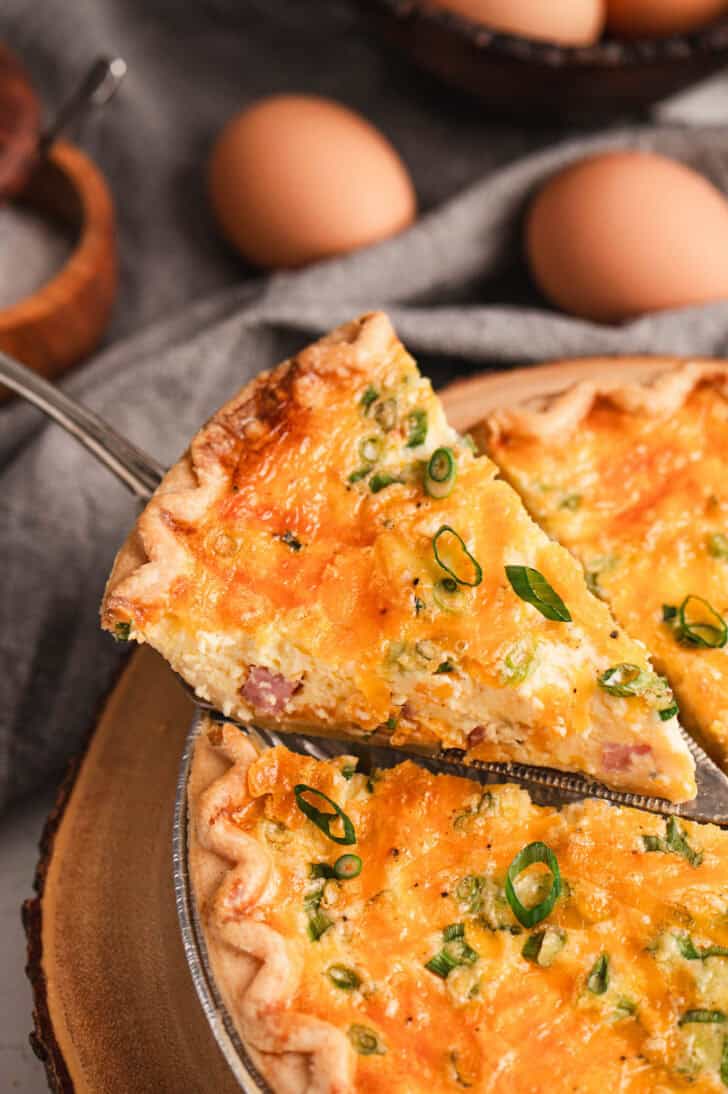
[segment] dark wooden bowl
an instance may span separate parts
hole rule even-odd
[[[87,156],[71,143],[59,140],[29,175],[16,202],[54,221],[74,239],[74,247],[66,264],[35,293],[0,311],[0,349],[49,378],[54,378],[90,354],[98,343],[108,324],[117,284],[117,270],[113,204],[107,185],[101,173]],[[0,384],[0,404],[9,394]]]
[[[567,47],[494,31],[454,13],[439,9],[423,0],[361,0],[372,21],[385,39],[407,54],[412,61],[450,85],[478,98],[494,114],[515,116],[532,122],[575,121],[613,117],[642,112],[661,100],[710,75],[728,62],[728,16],[692,32],[661,38],[624,40],[606,36],[593,46]]]

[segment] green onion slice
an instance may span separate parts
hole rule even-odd
[[[354,1024],[349,1027],[348,1034],[349,1039],[356,1052],[361,1055],[382,1055],[386,1053],[386,1048],[382,1043],[377,1033],[371,1028],[367,1026],[359,1024]]]
[[[449,576],[453,580],[459,585],[470,587],[477,587],[482,581],[483,574],[482,567],[470,552],[461,536],[450,525],[442,525],[433,538],[432,543],[436,561]],[[460,568],[460,574],[450,567],[443,559],[440,553],[441,541],[444,536],[453,536],[459,549],[472,566],[472,574],[468,573],[464,566]],[[447,541],[441,544],[443,549],[447,546]]]
[[[690,935],[675,935],[675,939],[679,950],[682,957],[688,960],[705,960],[711,957],[728,957],[728,948],[720,946],[697,947]]]
[[[340,880],[349,880],[356,877],[361,873],[362,867],[362,859],[357,855],[349,853],[339,857],[334,864],[333,869],[334,876]]]
[[[506,575],[513,589],[520,598],[535,607],[545,618],[554,621],[569,622],[573,619],[563,601],[540,572],[530,567],[511,565],[505,567]]]
[[[628,697],[642,695],[649,685],[648,674],[636,665],[628,663],[621,663],[607,669],[598,678],[598,684],[602,689],[615,696]]]
[[[347,781],[351,779],[356,773],[357,765],[358,761],[354,761],[353,763],[348,763],[344,765],[341,769],[340,773]]]
[[[700,1008],[688,1010],[682,1015],[678,1021],[679,1026],[695,1023],[723,1023],[727,1020],[725,1013],[716,1009],[705,1009]]]
[[[427,495],[436,499],[442,499],[448,496],[453,490],[457,475],[457,465],[451,448],[443,447],[435,450],[432,454],[426,468],[424,480],[424,488]]]
[[[319,910],[309,916],[308,927],[308,934],[311,941],[318,941],[327,930],[333,925],[333,921],[324,913]]]
[[[113,631],[113,637],[118,641],[129,641],[131,629],[131,622],[116,622]]]
[[[455,892],[458,901],[466,911],[472,914],[476,914],[481,909],[483,901],[482,893],[484,888],[485,880],[481,875],[467,875],[458,882]],[[468,816],[472,815],[469,811]]]
[[[374,474],[370,480],[369,484],[371,492],[376,494],[392,484],[401,482],[401,479],[384,472],[380,472]]]
[[[707,537],[707,548],[710,555],[717,559],[728,560],[728,536],[722,533],[714,533]]]
[[[347,815],[335,802],[322,792],[305,784],[297,784],[294,788],[296,803],[301,812],[317,826],[329,839],[338,844],[349,845],[356,843],[356,835],[353,823]],[[322,811],[305,799],[304,794],[312,795],[322,799],[334,809],[333,813]],[[341,821],[344,835],[338,836],[332,832],[332,825],[337,819]]]
[[[479,954],[469,946],[465,939],[465,929],[462,923],[448,925],[443,931],[443,938],[444,944],[441,950],[424,965],[426,969],[442,979],[446,979],[451,971],[459,966],[472,965],[478,960]]]
[[[332,964],[327,970],[327,975],[331,982],[338,988],[345,991],[353,991],[360,987],[362,982],[361,978],[355,970],[350,967],[343,964]]]
[[[348,482],[353,484],[367,477],[371,471],[371,465],[365,465],[352,472],[348,477]]]
[[[361,397],[360,404],[362,407],[365,414],[367,414],[371,406],[379,397],[378,391],[371,385],[369,385]]]
[[[559,505],[559,508],[571,511],[575,511],[580,508],[582,500],[582,495],[575,493],[564,496]]]
[[[587,980],[587,988],[592,994],[599,995],[604,994],[607,990],[609,986],[609,958],[607,954],[602,953],[593,965]]]
[[[658,710],[658,715],[662,721],[667,721],[674,717],[679,713],[679,709],[678,705],[674,703],[668,707]]]
[[[524,959],[536,964],[543,968],[551,967],[556,956],[566,943],[567,937],[566,932],[559,928],[548,927],[532,933],[526,940],[522,948],[521,953]]]
[[[422,409],[416,409],[407,416],[408,430],[408,438],[406,443],[406,447],[413,448],[423,444],[426,439],[428,428],[428,421],[427,412]]]
[[[375,419],[384,432],[388,432],[395,428],[397,421],[397,401],[393,398],[389,398],[378,403],[375,408],[374,413]]]
[[[722,616],[703,598],[691,594],[686,597],[678,609],[676,631],[678,639],[681,643],[706,648],[723,648],[728,640],[728,627]]]
[[[438,608],[449,613],[457,613],[463,610],[469,594],[464,591],[452,577],[445,577],[434,585],[432,593],[433,600]]]
[[[434,674],[449,674],[455,672],[455,666],[448,660],[444,660],[446,661],[442,661],[434,671]]]
[[[561,892],[561,877],[557,859],[553,851],[544,842],[536,841],[525,846],[515,857],[508,868],[505,885],[505,894],[512,911],[522,926],[529,928],[537,925],[550,914]],[[552,875],[552,881],[550,889],[544,900],[529,908],[523,905],[515,892],[514,881],[526,868],[535,863],[542,863],[547,866]]]
[[[694,850],[689,844],[685,834],[674,816],[670,816],[666,823],[666,839],[653,835],[643,835],[642,840],[642,847],[644,851],[651,852],[674,853],[686,859],[692,867],[698,868],[703,860],[703,852]]]
[[[360,440],[358,448],[359,454],[363,464],[374,464],[381,457],[383,446],[382,438],[378,436],[369,436]]]

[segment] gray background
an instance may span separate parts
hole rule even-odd
[[[122,280],[108,351],[64,383],[164,462],[175,458],[195,425],[246,378],[319,331],[366,308],[384,304],[438,383],[479,368],[562,355],[606,351],[725,352],[728,347],[728,304],[649,318],[617,329],[566,319],[546,309],[526,279],[518,246],[519,216],[532,188],[556,166],[597,143],[652,146],[693,163],[728,190],[728,82],[721,78],[662,109],[655,124],[597,134],[525,129],[485,120],[480,110],[446,93],[387,54],[367,34],[366,20],[349,3],[291,0],[249,2],[148,0],[4,0],[0,34],[23,55],[48,105],[58,102],[96,53],[112,51],[125,56],[131,72],[116,102],[87,120],[77,136],[109,177],[118,209]],[[43,1081],[23,1042],[30,1022],[16,907],[29,888],[36,833],[55,777],[80,741],[121,654],[95,624],[98,598],[115,549],[134,513],[126,493],[54,427],[45,427],[33,410],[16,404],[0,411],[0,659],[0,809],[7,808],[0,832],[0,967],[11,972],[0,980],[0,1086],[21,1091],[43,1090]],[[300,272],[261,280],[217,240],[205,200],[201,167],[215,131],[231,112],[262,93],[283,89],[312,91],[336,97],[364,112],[391,137],[412,171],[424,215],[412,231],[377,248]],[[41,797],[18,803],[33,788]]]

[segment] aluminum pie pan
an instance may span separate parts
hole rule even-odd
[[[237,1030],[215,980],[191,883],[188,852],[189,823],[187,789],[194,751],[208,713],[198,709],[187,735],[178,774],[173,824],[172,854],[175,901],[185,957],[198,998],[213,1036],[240,1088],[247,1094],[276,1094],[261,1074],[251,1054]],[[323,759],[344,754],[358,756],[363,771],[370,767],[391,767],[409,758],[435,772],[461,775],[483,785],[508,782],[523,786],[536,804],[558,807],[573,801],[595,796],[594,788],[577,780],[574,784],[555,785],[536,769],[519,769],[519,765],[494,765],[495,770],[480,770],[434,759],[405,754],[395,749],[348,742],[287,735],[284,740],[272,733],[255,729],[250,731],[251,740],[260,749],[281,743],[295,751]]]
[[[199,709],[188,732],[179,767],[173,820],[172,857],[175,902],[185,957],[199,1001],[213,1036],[232,1073],[245,1094],[276,1094],[261,1074],[236,1028],[215,980],[191,883],[188,852],[189,825],[187,787],[195,748],[206,714]],[[257,747],[271,747],[279,742],[296,751],[322,758],[345,754],[358,756],[363,766],[389,767],[411,758],[394,749],[374,747],[354,743],[289,736],[282,741],[273,734],[256,730],[251,734]],[[512,774],[468,769],[462,773],[480,784],[516,782],[527,788],[533,800],[540,804],[560,805],[577,797],[551,787],[538,785]],[[442,762],[417,757],[417,762],[434,771],[446,770]]]

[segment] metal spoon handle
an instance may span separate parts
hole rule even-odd
[[[66,128],[90,106],[104,105],[114,96],[128,69],[125,62],[121,57],[100,57],[90,67],[79,84],[58,110],[54,118],[40,139],[39,150],[41,155],[45,155],[62,131]]]
[[[119,434],[97,414],[66,396],[63,392],[34,372],[0,351],[0,382],[34,405],[74,437],[122,481],[135,496],[146,501],[158,486],[165,472],[162,466]]]

